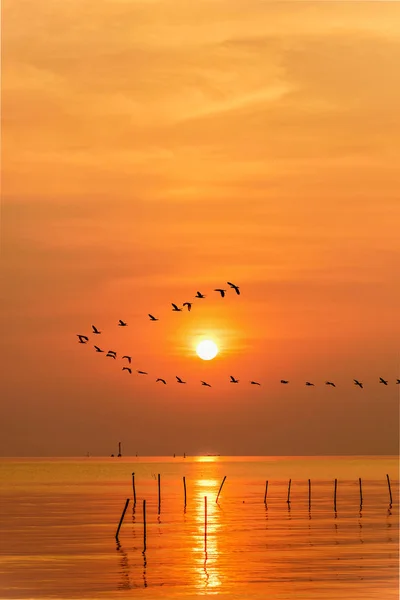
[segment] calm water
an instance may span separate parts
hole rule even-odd
[[[399,582],[399,463],[397,457],[291,457],[99,458],[77,459],[2,459],[1,470],[0,598],[191,598],[209,594],[235,599],[317,599],[398,598]],[[131,472],[135,472],[137,502],[134,511],[131,500],[116,544],[115,533],[126,499],[133,496]],[[147,550],[143,555],[143,498],[147,506]],[[205,553],[204,500],[207,495],[207,547]],[[386,472],[391,478],[393,504],[390,509]],[[336,515],[333,506],[334,478],[338,479]],[[158,515],[158,472],[161,476],[161,507]],[[215,499],[224,475],[226,480],[217,506]],[[290,505],[286,503],[289,477],[292,479]],[[183,475],[187,486],[187,505],[184,511]],[[360,511],[359,476],[363,487],[363,505]],[[308,477],[311,481],[311,511],[308,505]],[[268,478],[267,508],[264,504],[265,482]]]

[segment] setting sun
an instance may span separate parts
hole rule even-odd
[[[204,360],[209,360],[214,359],[218,352],[218,348],[214,342],[210,340],[204,340],[198,344],[196,348],[197,355]]]

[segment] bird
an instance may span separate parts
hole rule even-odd
[[[230,378],[230,382],[233,383],[237,383],[240,381],[237,379],[235,379],[231,374]]]
[[[166,381],[162,378],[158,378],[157,377],[156,382],[160,382],[159,381],[163,383],[164,384],[166,384]]]
[[[206,296],[200,292],[198,290],[195,297],[196,298],[205,298]]]
[[[314,384],[307,381],[305,384],[307,386],[314,386]]]
[[[400,384],[400,379],[397,379],[396,384]]]
[[[262,385],[258,382],[254,381],[250,381],[250,384],[255,385]]]
[[[120,319],[119,318],[118,326],[127,326],[127,323]]]
[[[98,352],[104,352],[104,350],[103,350],[97,346],[95,344],[94,347],[97,353]]]
[[[128,359],[128,362],[131,363],[131,356],[125,355],[121,358],[124,359],[124,358]]]
[[[240,295],[240,291],[238,286],[230,282],[227,282],[227,283],[230,287],[236,291],[236,294]]]
[[[101,331],[97,329],[94,325],[92,325],[92,329],[94,334],[101,334]]]
[[[187,383],[180,378],[181,377],[176,376],[177,382],[178,383],[182,384],[186,384]]]
[[[79,339],[79,343],[80,343],[84,344],[88,342],[89,338],[87,336],[79,334],[77,334],[77,336]]]
[[[176,305],[177,304],[171,303],[173,308],[171,309],[174,311],[181,311],[183,310]]]
[[[327,385],[333,386],[331,387],[336,387],[336,386],[333,382],[327,381],[324,383]]]
[[[149,316],[151,321],[158,321],[159,319],[150,314],[147,315]]]
[[[380,383],[383,383],[384,385],[388,385],[388,381],[384,380],[381,376],[380,378]]]
[[[363,388],[363,384],[357,380],[353,379],[355,380],[353,380],[355,385],[360,386],[358,387]]]
[[[210,387],[212,386],[208,383],[204,381],[201,381],[201,385],[204,386]]]
[[[111,358],[116,359],[116,353],[109,351],[106,355],[106,357],[113,357]]]
[[[183,303],[183,306],[187,306],[188,307],[188,311],[192,310],[191,309],[192,304],[190,302],[187,302]]]
[[[144,371],[140,370],[137,370],[137,373],[140,374],[146,374],[147,376],[148,373]]]
[[[122,372],[123,370],[127,370],[129,373],[130,375],[132,372],[132,371],[130,367],[126,367],[126,366],[122,368]]]
[[[226,295],[225,294],[226,290],[218,288],[213,290],[220,293],[222,298]]]
[[[279,381],[283,384],[287,384],[290,382],[287,380],[281,380]]]

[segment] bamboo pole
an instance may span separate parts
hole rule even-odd
[[[146,551],[146,547],[147,547],[146,543],[147,539],[146,530],[146,500],[143,500],[143,555]]]
[[[291,483],[291,479],[289,479],[288,488],[287,503],[290,504],[290,499]]]
[[[388,486],[390,501],[390,506],[392,506],[392,495],[391,488],[390,479],[388,474],[386,474]]]
[[[204,497],[205,515],[205,527],[204,532],[205,552],[207,552],[207,496]]]
[[[268,480],[266,480],[265,492],[264,497],[264,502],[265,506],[267,504],[267,500],[268,486]]]
[[[158,474],[158,514],[160,514],[161,502],[161,497],[160,480],[160,474]]]
[[[132,472],[132,481],[133,495],[133,499],[134,507],[136,504],[136,497],[135,480],[135,474],[136,473]]]
[[[311,510],[311,481],[312,480],[308,479],[308,502],[309,510]]]
[[[218,494],[216,498],[216,504],[218,501],[219,495],[220,495],[222,488],[226,479],[226,476],[224,476],[223,480],[219,489],[219,490]]]
[[[130,500],[129,497],[126,501],[125,506],[123,510],[115,536],[118,542],[118,537],[121,526]]]
[[[184,507],[186,508],[187,499],[186,490],[186,480],[184,475],[183,477],[184,494]]]
[[[337,512],[336,500],[337,494],[337,480],[335,477],[334,486],[334,511]]]
[[[362,480],[363,479],[359,478],[359,485],[360,501],[360,510],[362,507],[363,502],[362,487]]]

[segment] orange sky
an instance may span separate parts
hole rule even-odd
[[[400,375],[399,191],[400,5],[389,2],[304,2],[124,0],[52,2],[3,1],[2,116],[2,361],[0,454],[7,455],[55,455],[110,454],[122,439],[125,453],[156,454],[215,452],[223,454],[394,454],[398,452]],[[148,370],[149,378],[121,373],[122,363],[94,353],[95,342],[133,356],[133,368]],[[193,356],[193,341],[206,330],[222,349],[215,361],[203,362]],[[195,301],[191,313],[172,313],[170,303],[191,300],[198,289],[208,298]],[[92,322],[105,332],[87,346],[77,345],[76,333],[89,333]],[[219,298],[213,290],[230,280],[240,285],[242,294]],[[353,387],[353,377],[365,382],[365,390]],[[241,380],[238,386],[228,384],[231,372]],[[176,374],[188,382],[185,387],[173,383]],[[128,328],[116,328],[119,317],[128,321]],[[154,383],[157,376],[168,379],[167,387]],[[212,382],[212,389],[200,387],[200,378]],[[148,322],[148,311],[160,317],[157,323]],[[378,383],[380,375],[391,381],[387,388]],[[327,378],[336,382],[336,390],[323,385]],[[263,382],[260,388],[247,384],[251,378]],[[305,388],[304,381],[315,381],[315,388]],[[281,378],[290,379],[289,387],[279,384]]]

